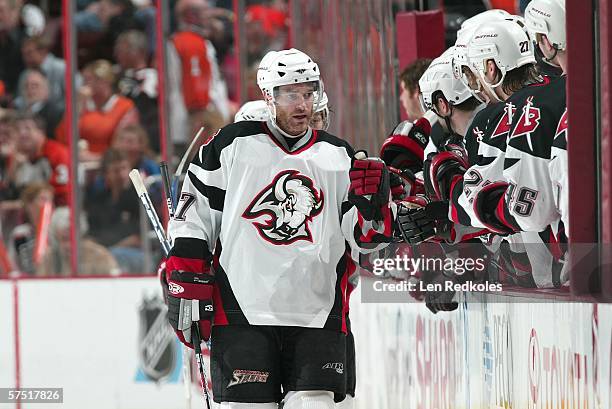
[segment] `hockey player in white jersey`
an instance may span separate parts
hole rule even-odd
[[[167,264],[169,288],[169,319],[179,338],[188,345],[192,340],[192,319],[207,339],[211,327],[211,361],[214,399],[224,408],[275,408],[284,395],[284,408],[332,408],[346,393],[346,313],[348,306],[347,282],[355,267],[350,256],[351,250],[372,251],[383,247],[391,240],[394,205],[389,202],[388,174],[381,161],[354,158],[355,153],[348,143],[323,131],[312,129],[309,125],[323,90],[318,66],[303,52],[293,49],[268,53],[260,63],[257,80],[270,110],[267,122],[243,121],[225,127],[201,148],[189,167],[175,216],[170,225],[170,235],[175,240]]]

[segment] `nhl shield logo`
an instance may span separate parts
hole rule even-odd
[[[243,218],[251,220],[267,216],[264,222],[253,221],[252,223],[257,229],[260,236],[270,243],[277,245],[283,245],[290,244],[298,240],[304,240],[312,242],[312,236],[309,225],[312,219],[320,213],[323,207],[324,199],[322,191],[315,188],[312,180],[306,176],[301,174],[296,170],[288,170],[278,173],[271,183],[265,187],[252,201],[243,213]]]
[[[173,371],[176,365],[176,357],[177,355],[175,337],[174,333],[167,320],[167,307],[159,296],[155,296],[151,298],[145,297],[139,309],[140,323],[139,346],[139,354],[142,370],[146,376],[154,382],[158,382],[169,376]]]

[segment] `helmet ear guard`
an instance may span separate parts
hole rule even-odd
[[[525,30],[515,19],[504,19],[483,24],[476,30],[467,48],[468,65],[476,73],[480,83],[493,96],[499,100],[494,90],[502,84],[508,72],[528,64],[535,64],[536,60],[529,36]],[[493,84],[485,79],[490,59],[494,62],[501,75],[499,79]]]
[[[460,80],[456,78],[453,72],[452,61],[455,50],[455,46],[448,48],[440,57],[433,60],[433,61],[419,80],[420,96],[421,105],[426,111],[434,108],[435,102],[434,98],[439,91],[451,106],[460,104],[471,97],[470,91]]]
[[[553,46],[556,50],[565,50],[567,45],[566,40],[565,7],[565,0],[532,0],[527,6],[524,13],[525,19],[525,23],[530,33],[536,33],[546,35]]]

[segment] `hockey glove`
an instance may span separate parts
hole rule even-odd
[[[448,200],[450,195],[450,191],[452,184],[462,176],[469,167],[467,158],[455,152],[442,152],[437,154],[431,153],[425,162],[423,171],[425,190],[429,200],[436,201]]]
[[[506,182],[499,181],[488,184],[478,191],[474,199],[473,205],[474,211],[480,222],[490,231],[502,235],[510,234],[520,230],[515,223],[509,224],[514,219],[509,215],[505,218],[504,207],[499,205],[501,200],[502,202],[509,186]]]
[[[214,278],[211,274],[180,271],[172,271],[168,280],[168,318],[170,323],[181,342],[193,349],[193,345],[189,342],[192,338],[192,325],[198,325],[202,339],[205,341],[209,339],[211,330],[213,314],[213,288]]]
[[[429,141],[431,130],[430,122],[425,118],[421,118],[415,122],[405,121],[400,123],[383,143],[380,152],[380,156],[385,163],[389,166],[393,166],[401,170],[408,169],[415,173],[422,170],[422,166],[424,157],[424,150]]]
[[[350,182],[348,197],[349,201],[355,206],[363,218],[369,221],[384,221],[382,208],[388,205],[390,190],[389,173],[385,165],[381,160],[373,158],[367,158],[367,154],[363,151],[360,151],[355,154],[349,174]]]
[[[391,192],[393,200],[402,200],[407,197],[425,193],[424,192],[424,188],[423,181],[417,178],[412,171],[408,169],[400,170],[389,166],[388,168],[389,172]]]
[[[434,237],[445,228],[449,221],[447,216],[448,210],[448,202],[428,202],[427,199],[420,197],[410,197],[399,203],[396,221],[396,228],[404,242],[414,245],[419,244]]]
[[[434,278],[431,283],[437,286],[441,286],[441,290],[431,290],[426,292],[425,301],[427,307],[432,313],[436,314],[441,311],[452,311],[458,309],[458,303],[453,300],[455,294],[455,290],[447,290],[445,286],[446,282],[452,282],[454,285],[457,281],[453,277],[449,277],[439,273]]]

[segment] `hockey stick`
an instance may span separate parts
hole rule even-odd
[[[171,247],[170,243],[167,239],[162,225],[152,203],[148,193],[145,187],[138,169],[132,169],[129,174],[129,176],[150,221],[160,243],[165,256],[169,254]]]
[[[160,164],[160,170],[162,178],[162,184],[166,200],[169,218],[169,220],[173,218],[175,206],[172,193],[167,163],[163,160]],[[187,347],[183,344],[183,377],[185,393],[186,405],[187,409],[191,409],[191,366]]]
[[[180,161],[173,178],[172,183],[172,188],[171,193],[173,200],[173,204],[176,205],[176,197],[178,186],[179,180],[185,169],[188,160],[192,152],[204,131],[204,127],[201,127],[193,139]]]
[[[171,245],[167,239],[157,214],[154,209],[147,191],[141,177],[138,169],[133,169],[129,175],[132,182],[151,222],[164,251],[165,256],[168,256],[171,249]],[[200,382],[203,389],[204,395],[208,409],[210,409],[210,401],[206,378],[203,367],[203,360],[200,343],[201,339],[198,325],[193,325],[192,340],[200,373]]]
[[[162,180],[162,184],[165,196],[166,196],[166,202],[168,211],[169,219],[172,219],[174,215],[175,204],[174,203],[170,182],[168,167],[167,163],[163,160],[160,164],[160,169]]]
[[[201,347],[201,338],[199,329],[199,325],[196,321],[192,327],[192,342],[193,344],[199,371],[200,375],[200,381],[207,407],[207,409],[211,409],[209,392],[203,365],[203,359]]]

